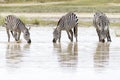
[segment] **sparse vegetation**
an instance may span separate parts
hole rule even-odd
[[[108,12],[108,13],[120,13],[120,6],[117,5],[117,4],[120,4],[120,0],[70,0],[70,1],[69,0],[60,0],[60,1],[59,0],[9,0],[7,2],[11,3],[11,2],[14,2],[15,3],[19,2],[19,4],[22,4],[22,2],[30,4],[28,2],[33,3],[33,4],[37,4],[40,3],[44,1],[46,3],[46,2],[54,2],[54,1],[59,1],[58,3],[60,4],[46,4],[46,5],[28,5],[28,6],[24,6],[24,5],[23,6],[17,6],[17,5],[16,6],[0,6],[0,12],[29,12],[30,13],[30,12],[33,13],[33,12],[35,13],[38,12],[39,14],[40,12],[69,12],[69,11],[75,11],[75,12],[93,12],[97,10],[99,10],[104,12]],[[60,1],[64,1],[64,3],[59,3]],[[110,3],[114,3],[115,5],[111,5]],[[117,6],[115,6],[116,4]],[[33,2],[34,2],[34,3]]]
[[[34,18],[30,19],[26,17],[20,16],[19,18],[26,24],[39,25],[45,26],[50,25],[56,25],[57,23],[57,21],[49,21],[51,20],[48,21],[36,18]],[[0,17],[0,25],[3,25],[4,23],[4,18],[6,17]]]
[[[45,5],[41,5],[41,4],[38,5],[28,5],[26,6],[26,5],[23,5],[23,6],[17,6],[16,4],[15,6],[9,6],[9,5],[6,6],[2,6],[0,5],[0,12],[5,12],[6,14],[7,12],[14,12],[14,13],[51,13],[52,12],[52,13],[56,13],[57,11],[58,13],[63,12],[64,13],[64,12],[69,12],[72,11],[72,12],[76,12],[76,13],[82,13],[83,11],[84,13],[91,13],[91,12],[93,13],[93,12],[95,12],[99,10],[105,12],[105,13],[120,13],[120,6],[119,5],[120,5],[120,0],[5,0],[5,5],[7,3],[8,4],[14,3],[14,4],[17,3],[17,4],[22,4],[24,2],[26,4],[26,3],[29,4],[29,3],[38,4],[38,3],[46,3],[46,2],[58,2],[59,4],[45,4]],[[23,16],[20,17],[23,22],[27,24],[35,24],[35,25],[50,25],[50,24],[55,24],[56,25],[57,21],[50,21],[49,19],[47,22],[46,20],[38,19],[36,18],[29,19]],[[84,22],[84,21],[79,21],[79,24],[80,26],[92,26],[92,22]],[[4,17],[0,17],[0,24],[3,24],[4,23]],[[111,26],[120,26],[120,23],[111,23]],[[110,3],[114,3],[115,5],[112,5]],[[61,1],[65,3],[59,3],[59,2],[61,2]],[[118,6],[117,4],[119,4]],[[117,5],[116,7],[115,5]],[[34,2],[34,3],[33,2]]]
[[[5,0],[2,2],[9,3],[17,3],[30,2],[39,2],[43,3],[48,2],[52,2],[65,1],[71,1],[69,0]]]

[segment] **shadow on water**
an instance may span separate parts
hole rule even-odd
[[[16,68],[20,67],[20,62],[22,62],[22,58],[24,55],[24,53],[27,53],[25,51],[29,50],[30,46],[30,44],[24,44],[24,45],[17,43],[9,43],[8,45],[7,43],[6,54],[6,62],[8,67]]]
[[[97,45],[96,52],[94,54],[94,65],[95,69],[100,70],[98,69],[103,70],[106,66],[107,68],[107,66],[109,62],[109,49],[110,43],[98,43]]]
[[[54,48],[58,57],[58,61],[59,61],[61,67],[76,67],[77,66],[78,58],[78,44],[76,43],[69,43],[68,42],[67,47],[60,43],[57,44],[57,43],[52,44],[54,45]]]

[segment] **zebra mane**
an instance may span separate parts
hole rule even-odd
[[[60,18],[57,24],[57,26],[58,26],[60,22],[62,19],[63,18]]]

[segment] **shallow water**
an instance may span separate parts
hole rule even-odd
[[[116,37],[115,34],[115,28],[112,28],[110,31],[112,39],[112,43],[100,43],[98,42],[98,38],[95,30],[94,27],[90,27],[82,28],[84,27],[79,27],[79,33],[78,40],[77,44],[76,42],[71,43],[68,39],[66,32],[64,30],[62,33],[61,43],[52,44],[52,36],[53,28],[49,27],[33,27],[30,32],[31,34],[32,43],[28,45],[21,35],[21,43],[16,43],[12,37],[11,35],[11,41],[9,44],[7,41],[7,37],[6,32],[4,28],[0,28],[0,37],[1,35],[0,42],[0,75],[1,75],[0,79],[3,80],[41,80],[39,79],[46,80],[81,80],[79,79],[86,80],[120,80],[120,75],[119,77],[120,71],[120,37]]]

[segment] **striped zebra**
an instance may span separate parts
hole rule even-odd
[[[61,32],[62,30],[66,30],[66,31],[68,35],[68,37],[71,41],[72,43],[73,39],[73,35],[75,36],[76,40],[77,43],[77,39],[78,27],[78,19],[76,15],[77,14],[75,14],[71,12],[67,13],[66,15],[62,16],[58,22],[57,26],[54,31],[53,34],[53,42],[56,43],[57,39],[60,43],[61,36]],[[74,31],[74,34],[73,33]]]
[[[8,37],[8,42],[10,42],[10,33],[9,33],[10,31],[12,35],[15,39],[17,42],[20,38],[21,32],[23,33],[24,39],[28,42],[26,43],[31,43],[30,35],[29,31],[30,30],[26,28],[25,25],[20,19],[13,15],[8,15],[5,19],[5,24],[4,25],[6,28],[7,33]]]
[[[109,20],[106,15],[102,12],[99,11],[95,13],[94,16],[93,20],[93,24],[96,29],[99,39],[100,42],[105,42],[105,38],[106,38],[108,39],[106,40],[111,42],[111,39],[109,31],[109,24],[110,24]]]

